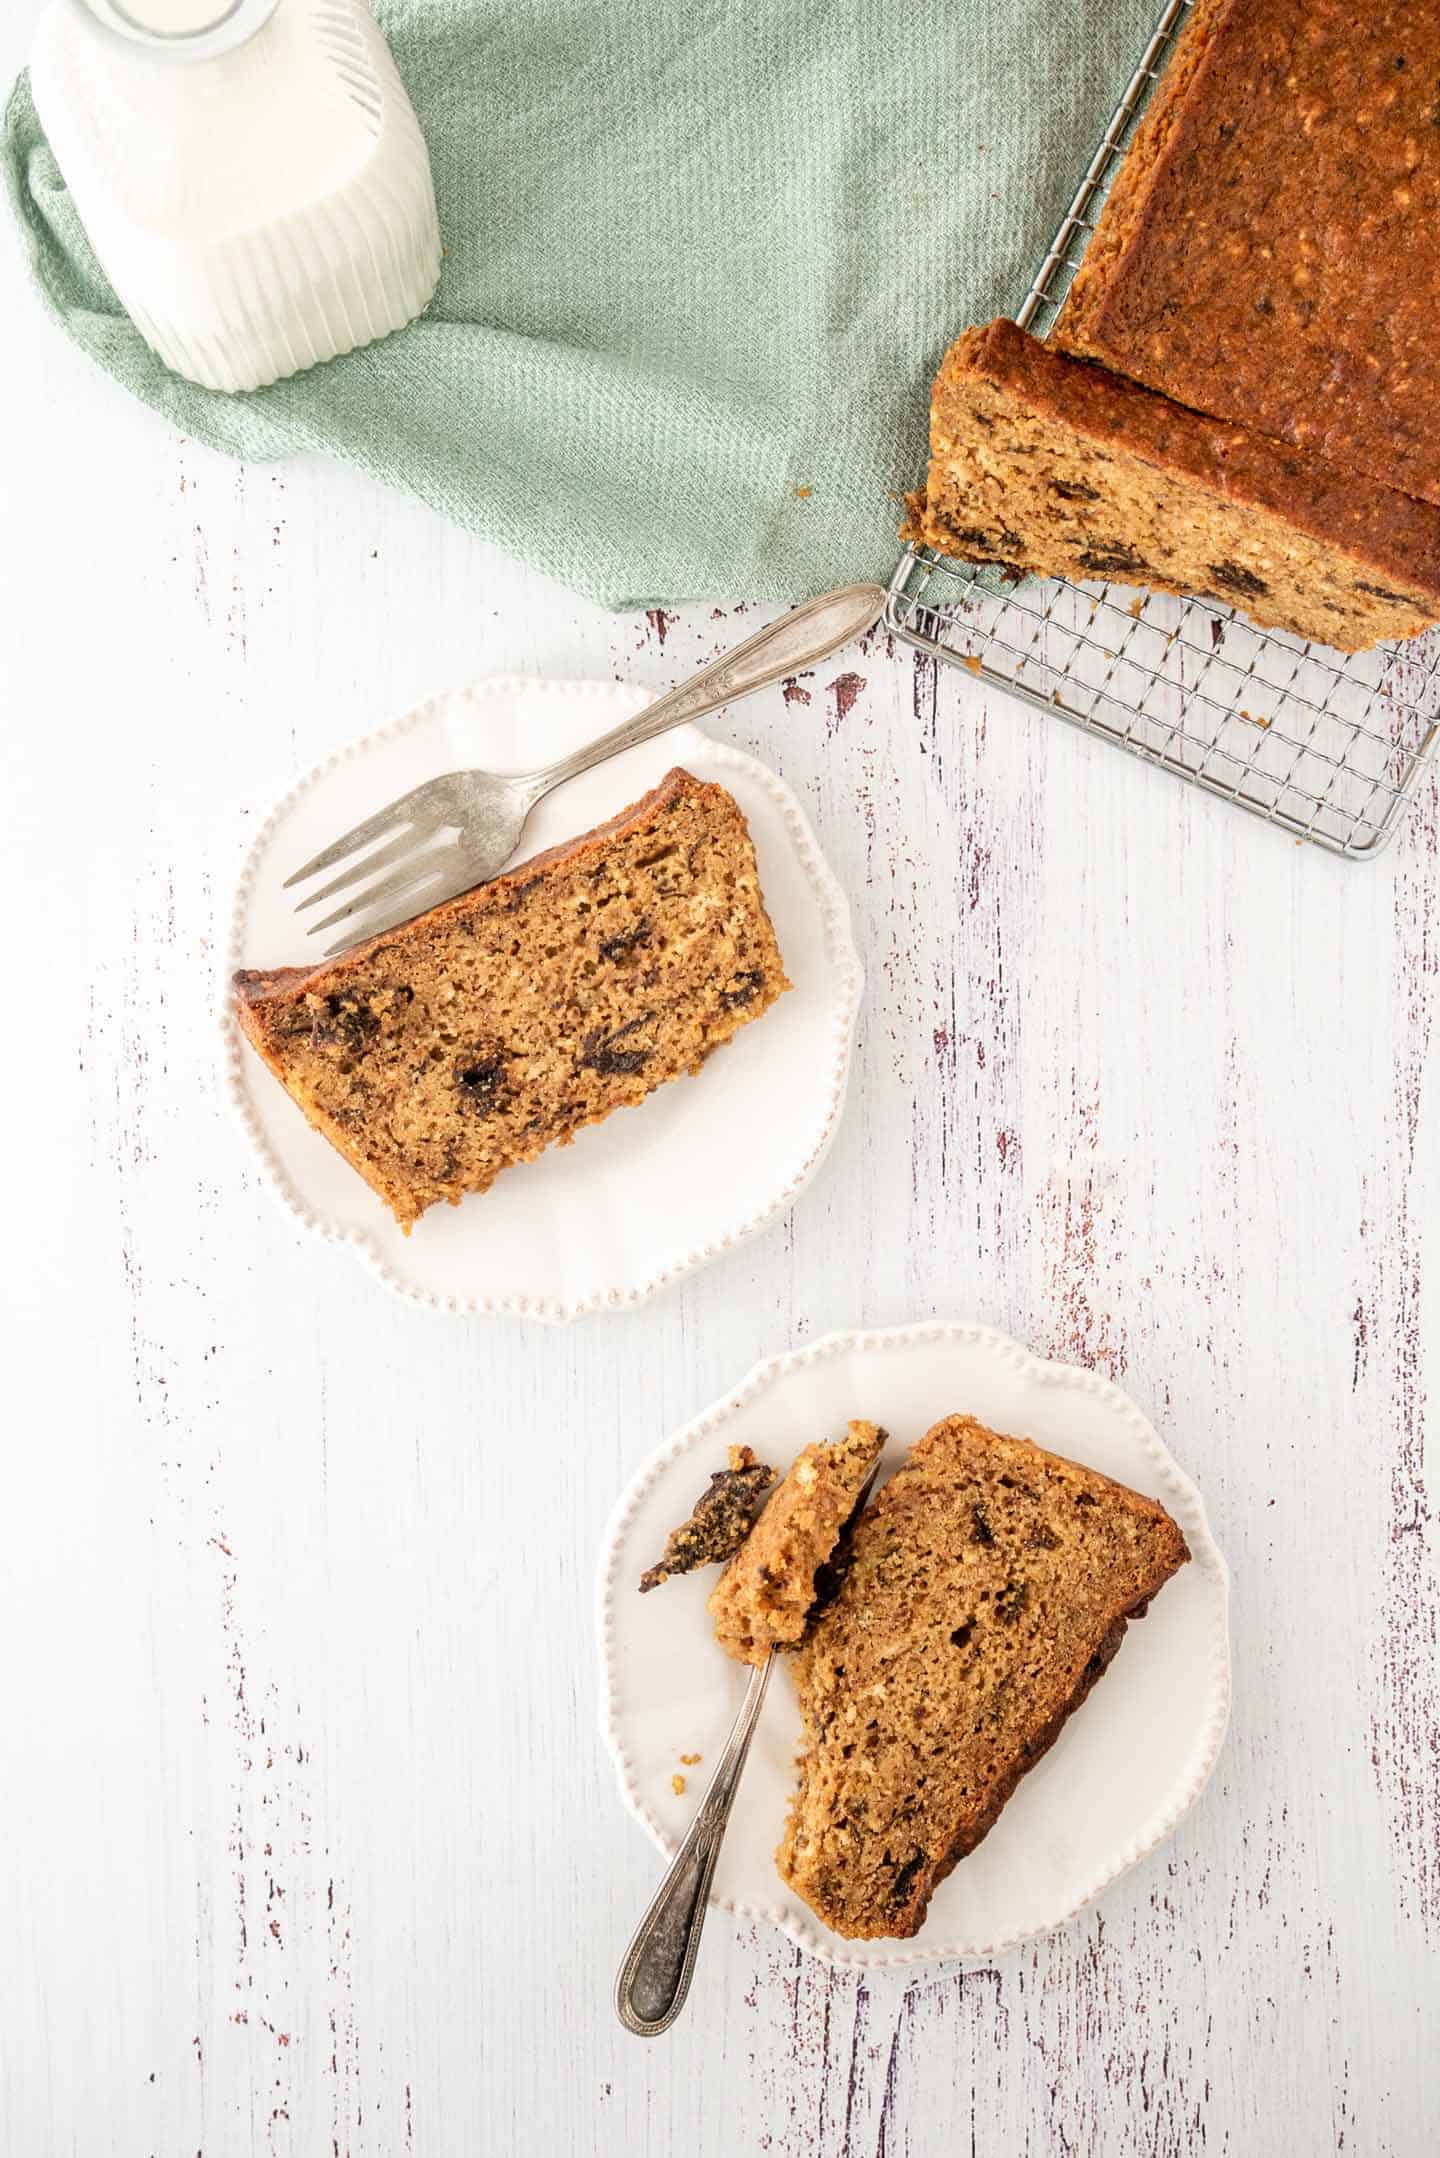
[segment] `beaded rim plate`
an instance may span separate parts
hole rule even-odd
[[[287,871],[370,810],[437,772],[470,764],[515,771],[549,761],[641,710],[651,693],[632,685],[501,676],[433,699],[317,766],[266,817],[243,864],[218,990],[227,1092],[279,1203],[307,1230],[350,1249],[399,1295],[444,1311],[565,1321],[598,1309],[632,1306],[760,1231],[790,1206],[824,1159],[843,1110],[863,978],[845,899],[792,792],[757,760],[688,724],[596,768],[541,802],[527,826],[522,859],[591,828],[638,798],[676,764],[727,786],[745,813],[755,845],[761,884],[793,988],[701,1070],[501,1176],[488,1193],[428,1211],[407,1238],[375,1194],[305,1118],[243,1039],[229,1009],[228,983],[235,969],[300,963],[307,941],[282,882]]]
[[[1221,1750],[1229,1709],[1228,1575],[1198,1493],[1134,1402],[1099,1374],[1037,1359],[1010,1338],[983,1326],[936,1322],[877,1332],[837,1334],[762,1364],[649,1458],[620,1500],[607,1530],[597,1584],[602,1726],[626,1805],[668,1858],[686,1830],[742,1696],[746,1673],[713,1643],[704,1606],[716,1574],[710,1567],[639,1596],[635,1584],[732,1444],[745,1443],[781,1470],[810,1439],[839,1432],[853,1415],[876,1419],[889,1431],[881,1475],[896,1467],[911,1443],[944,1414],[965,1412],[1083,1462],[1162,1500],[1181,1526],[1193,1556],[1128,1631],[1111,1669],[1019,1786],[990,1834],[936,1891],[925,1925],[913,1941],[848,1942],[830,1934],[781,1881],[773,1865],[790,1791],[799,1716],[784,1659],[774,1676],[716,1872],[712,1903],[742,1919],[767,1919],[810,1953],[837,1966],[888,1968],[992,1956],[1066,1922],[1169,1836],[1204,1788]]]

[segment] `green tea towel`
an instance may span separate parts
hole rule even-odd
[[[377,345],[258,392],[226,397],[168,373],[123,315],[87,244],[21,78],[3,120],[3,173],[45,304],[102,367],[185,432],[237,457],[267,461],[307,449],[347,460],[612,607],[695,598],[789,600],[849,579],[889,575],[904,491],[923,469],[929,380],[959,328],[1017,306],[1145,38],[1153,0],[437,0],[377,0],[376,9],[429,141],[447,258],[437,296],[421,321]]]

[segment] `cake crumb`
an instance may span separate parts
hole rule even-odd
[[[1138,620],[1143,612],[1145,601],[1145,594],[1138,591],[1128,606],[1127,611],[1131,617]]]
[[[977,675],[981,673],[983,664],[981,658],[974,654],[968,654],[963,656],[961,664]]]
[[[671,1785],[672,1791],[677,1797],[684,1795],[687,1785],[687,1779],[683,1775],[676,1773],[671,1776]]]
[[[679,1756],[680,1761],[683,1766],[691,1766],[698,1765],[703,1757],[699,1752],[685,1753]]]
[[[794,489],[797,499],[806,500],[810,499],[813,493],[813,489],[809,486],[801,486]]]

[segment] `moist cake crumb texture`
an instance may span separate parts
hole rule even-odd
[[[318,967],[236,974],[233,999],[240,1026],[307,1116],[372,1186],[407,1230],[428,1206],[486,1190],[497,1175],[699,1066],[789,987],[761,893],[748,828],[727,790],[678,769],[617,819]]]
[[[736,1660],[759,1664],[772,1648],[791,1648],[802,1639],[815,1601],[817,1572],[830,1561],[841,1533],[884,1442],[885,1434],[876,1424],[856,1420],[835,1443],[815,1443],[804,1448],[770,1498],[750,1534],[712,1592],[708,1606],[720,1645]]]
[[[907,1937],[918,1931],[936,1884],[987,1834],[1023,1773],[1042,1755],[1116,1653],[1126,1628],[1189,1555],[1179,1528],[1160,1505],[1083,1467],[957,1415],[932,1427],[867,1508],[853,1532],[849,1565],[835,1601],[820,1615],[794,1662],[803,1732],[798,1785],[777,1862],[782,1877],[832,1930],[848,1938]]]
[[[1349,652],[1415,633],[1440,618],[1440,510],[1227,421],[1209,419],[1043,343],[1003,318],[964,333],[945,357],[931,399],[931,456],[925,490],[910,498],[906,537],[963,560],[993,562],[1036,574],[1210,595],[1261,623]]]

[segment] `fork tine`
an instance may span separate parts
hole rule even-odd
[[[397,825],[412,823],[411,805],[422,790],[417,788],[387,805],[343,835],[318,853],[284,880],[282,888],[286,889],[338,863],[364,846],[386,834]]]
[[[332,957],[412,919],[437,902],[437,895],[430,890],[430,881],[428,877],[413,885],[396,906],[377,913],[373,907],[348,922],[343,938],[325,949],[324,957]]]
[[[365,913],[387,901],[462,866],[466,857],[458,842],[411,858],[405,865],[373,886],[363,890],[326,916],[308,925],[308,933],[313,935],[349,917]],[[358,932],[349,941],[358,941]]]
[[[363,943],[411,920],[431,903],[422,890],[412,895],[395,908],[383,914],[377,919],[372,916],[366,917],[362,926],[352,926],[340,940],[325,948],[323,956],[327,958],[336,957]]]
[[[296,902],[296,913],[302,913],[344,889],[416,853],[423,845],[423,838],[409,827],[387,845],[353,863],[340,874]]]

